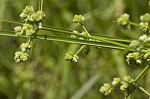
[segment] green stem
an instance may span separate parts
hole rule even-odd
[[[66,34],[79,36],[85,38],[91,39],[98,40],[108,43],[115,45],[120,46],[127,48],[128,48],[128,45],[127,45],[120,43],[107,40],[100,38],[102,39],[98,38],[100,39],[90,36],[82,35],[83,34],[78,34],[73,32],[61,30],[56,29],[52,28],[42,27],[42,30],[46,30],[55,32],[62,33]]]
[[[130,25],[139,26],[137,27],[141,26],[137,23],[130,21],[129,23]]]
[[[74,54],[77,55],[85,48],[85,45],[81,46],[79,50]]]
[[[150,97],[150,93],[149,93],[145,90],[143,89],[145,88],[140,87],[138,88]]]
[[[141,79],[145,76],[148,71],[149,71],[150,67],[148,64],[142,71],[135,79],[135,83],[138,84]]]
[[[0,21],[10,23],[22,25],[23,23],[10,20],[0,19]]]
[[[135,79],[135,84],[132,85],[136,86],[137,86],[137,85],[140,81],[147,73],[149,71],[150,67],[148,64],[142,71]],[[127,97],[136,89],[134,88],[128,95],[127,93]]]
[[[43,5],[43,0],[41,0],[41,4],[40,8],[41,6],[40,10],[42,11]]]

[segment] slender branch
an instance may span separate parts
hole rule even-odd
[[[75,55],[79,54],[85,47],[85,45],[81,46],[79,50],[75,53]]]
[[[135,26],[139,26],[137,27],[141,26],[137,23],[131,21],[128,23]]]
[[[43,5],[43,0],[41,0],[41,6],[40,10],[42,11]]]
[[[149,70],[150,69],[150,65],[147,65],[142,71],[135,79],[136,84],[138,84],[140,80],[144,77]]]

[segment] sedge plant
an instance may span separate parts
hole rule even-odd
[[[64,59],[69,62],[76,62],[80,61],[79,58],[79,53],[83,52],[85,56],[86,55],[89,54],[91,47],[94,48],[98,48],[102,47],[111,49],[124,50],[128,50],[131,52],[127,54],[126,59],[128,65],[133,66],[141,66],[144,68],[143,69],[139,75],[138,74],[136,78],[133,78],[128,75],[123,78],[119,78],[119,77],[114,78],[111,84],[107,83],[103,83],[105,84],[99,89],[100,92],[106,96],[110,94],[113,90],[115,88],[119,88],[124,94],[124,99],[127,99],[134,91],[135,90],[139,90],[141,91],[150,97],[150,93],[147,91],[142,87],[138,85],[142,79],[148,72],[150,68],[149,63],[150,65],[150,44],[149,46],[150,38],[150,12],[140,16],[141,23],[138,23],[130,21],[130,15],[126,13],[122,14],[116,21],[118,25],[123,27],[124,28],[131,29],[131,25],[133,25],[139,27],[139,29],[145,33],[144,35],[140,36],[138,40],[131,40],[119,38],[110,37],[102,35],[96,36],[91,34],[88,30],[84,24],[84,22],[86,18],[80,14],[74,16],[73,20],[72,20],[74,24],[78,24],[82,27],[82,31],[75,30],[71,30],[63,29],[45,25],[43,21],[46,16],[42,8],[43,4],[43,0],[41,0],[39,6],[39,10],[37,11],[31,6],[26,6],[25,8],[20,15],[22,22],[16,22],[14,21],[1,19],[0,21],[11,23],[16,25],[12,31],[6,30],[0,30],[1,34],[0,33],[1,36],[5,36],[22,37],[27,39],[27,42],[21,44],[20,47],[20,51],[16,51],[14,58],[15,62],[20,63],[22,63],[30,59],[30,51],[32,47],[32,43],[34,42],[34,39],[45,40],[49,40],[65,42],[70,43],[79,44],[80,48],[77,51],[71,52],[70,51],[66,53]],[[46,34],[39,34],[40,30],[45,31],[50,31],[58,33],[65,34],[61,36]]]

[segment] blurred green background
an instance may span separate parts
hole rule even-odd
[[[32,50],[30,54],[30,58],[27,62],[18,64],[14,62],[13,57],[14,57],[14,53],[18,50],[21,43],[26,42],[26,39],[15,37],[8,37],[0,36],[0,99],[123,99],[123,93],[118,90],[113,91],[112,95],[105,97],[99,92],[99,88],[106,82],[111,82],[114,77],[123,77],[128,74],[134,78],[138,75],[142,68],[128,66],[125,60],[125,57],[128,52],[124,51],[103,48],[97,49],[92,46],[89,55],[85,56],[81,53],[78,63],[69,63],[64,60],[65,53],[69,51],[75,51],[81,46],[79,45],[52,41],[38,40],[34,40]],[[130,19],[133,21],[139,22],[140,15],[150,11],[148,4],[148,0],[44,0],[43,9],[46,15],[44,23],[46,25],[67,29],[74,30],[81,30],[82,28],[78,25],[72,23],[72,20],[75,14],[82,14],[86,18],[85,25],[88,31],[92,34],[98,34],[116,37],[119,37],[131,39],[136,39],[143,33],[136,27],[132,27],[132,30],[123,30],[119,27],[118,27],[114,21],[123,13],[125,12],[130,14]],[[19,15],[25,7],[27,5],[32,5],[38,11],[38,0],[0,0],[0,19],[4,19],[20,21]],[[146,90],[150,91],[150,79],[148,79],[150,72],[139,84],[147,89]],[[0,28],[4,30],[13,30],[16,24],[1,22],[0,24]],[[149,99],[146,95],[140,91],[135,91],[133,95],[136,99]],[[49,32],[49,35],[60,35],[60,34]],[[45,31],[41,31],[40,33],[45,33]]]

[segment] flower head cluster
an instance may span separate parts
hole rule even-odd
[[[131,91],[129,90],[135,87],[131,84],[135,82],[136,81],[129,76],[126,76],[122,79],[124,80],[120,83],[123,85],[120,86],[120,90],[124,91],[125,93],[129,93]]]
[[[26,6],[22,13],[20,15],[21,18],[24,22],[23,26],[18,26],[14,28],[15,32],[17,36],[21,36],[23,33],[27,36],[29,36],[29,41],[26,43],[22,43],[20,46],[21,51],[17,51],[15,54],[14,60],[17,62],[23,62],[27,60],[29,56],[28,54],[32,46],[31,43],[32,45],[32,39],[33,41],[32,37],[34,37],[34,36],[42,26],[42,21],[45,16],[46,15],[42,12],[44,11],[39,11],[35,12],[33,7],[31,6]]]
[[[120,78],[114,78],[112,82],[112,87],[110,84],[106,83],[103,83],[105,84],[101,87],[99,91],[103,93],[105,95],[107,95],[111,93],[112,89],[114,89],[116,87],[120,87],[120,90],[126,93],[128,93],[128,91],[130,91],[131,86],[132,88],[135,86],[132,86],[132,82],[133,84],[135,80],[133,79],[129,76],[125,76],[122,81]]]
[[[110,94],[113,88],[109,85],[111,84],[105,83],[104,84],[104,85],[98,90],[106,96]]]
[[[39,11],[35,12],[32,6],[26,6],[22,13],[20,15],[21,19],[25,22],[22,27],[20,26],[18,26],[14,28],[16,35],[21,36],[24,32],[27,36],[31,36],[34,35],[37,31],[38,30],[37,27],[41,27],[41,22],[45,16],[44,12],[43,11]]]
[[[140,16],[140,21],[141,19],[140,25],[140,29],[145,32],[150,28],[149,26],[150,22],[150,14],[148,13],[145,14]]]
[[[119,78],[114,78],[113,82],[112,80],[112,85],[116,86],[120,84],[121,83],[121,79]]]
[[[20,63],[18,62],[23,62],[27,60],[29,56],[28,54],[20,51],[17,51],[15,54],[14,60],[16,61],[14,62]]]
[[[144,55],[144,60],[145,58],[148,63],[150,60],[150,49],[147,49],[145,54]]]
[[[75,15],[73,19],[73,22],[76,23],[81,23],[86,19],[81,15]]]
[[[147,22],[141,22],[140,25],[140,29],[145,32],[147,31],[149,27],[149,23]]]
[[[23,20],[27,22],[28,21],[32,21],[30,22],[36,21],[40,21],[45,17],[45,13],[44,15],[43,11],[39,11],[35,12],[33,7],[31,6],[26,6],[22,13],[21,12],[20,16]]]
[[[125,26],[127,26],[127,28],[130,28],[129,19],[130,15],[129,17],[129,14],[125,13],[121,15],[117,20],[118,25]]]
[[[65,59],[66,60],[70,62],[77,62],[79,58],[76,54],[73,54],[73,52],[68,52],[67,54],[66,52]]]
[[[27,19],[29,16],[30,15],[34,12],[34,8],[31,6],[26,6],[22,13],[21,12],[20,17],[23,19]]]
[[[21,36],[23,33],[22,27],[20,26],[18,26],[14,28],[15,32],[17,36]]]
[[[136,65],[134,66],[141,64],[142,62],[142,57],[140,53],[138,52],[132,52],[134,53],[129,53],[126,57],[127,59],[126,60],[129,65]]]

